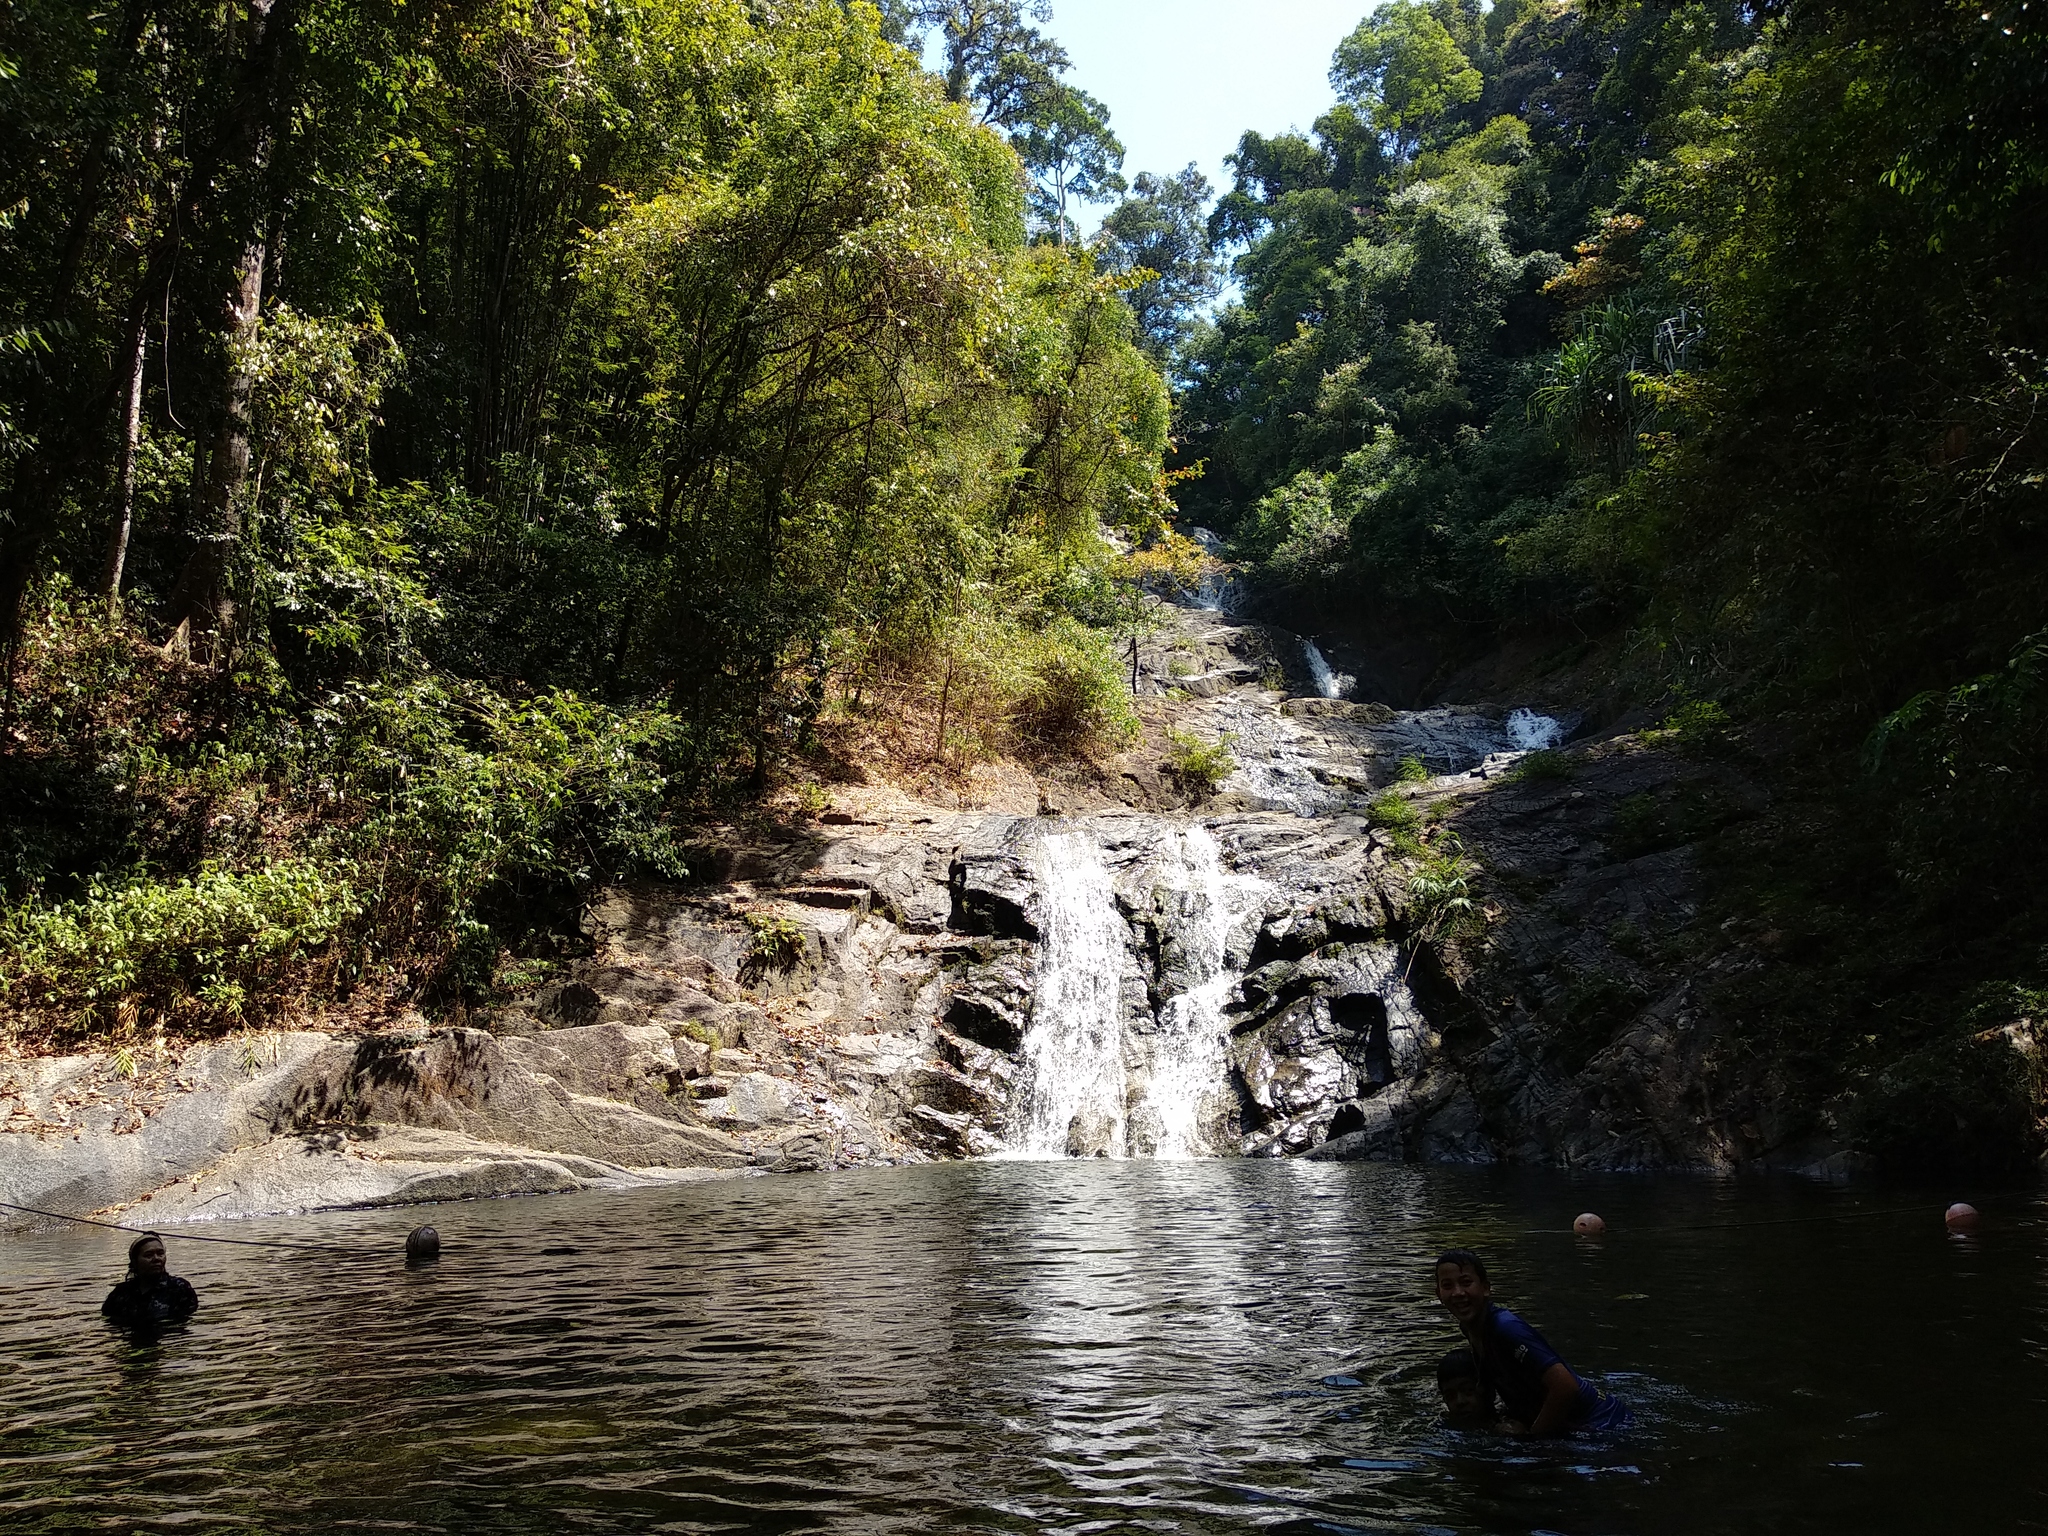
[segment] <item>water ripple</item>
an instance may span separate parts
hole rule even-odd
[[[365,1244],[362,1262],[179,1243],[172,1257],[206,1299],[191,1328],[147,1344],[112,1335],[94,1315],[123,1251],[116,1234],[70,1232],[0,1240],[0,1524],[10,1530],[538,1532],[1599,1532],[1920,1532],[1945,1519],[1933,1465],[1969,1482],[1980,1528],[2017,1529],[2048,1514],[2048,1482],[2034,1453],[2048,1408],[2030,1353],[2043,1344],[2039,1215],[2006,1223],[1968,1253],[1881,1222],[1628,1237],[1629,1227],[1830,1210],[1827,1191],[1262,1163],[1100,1165],[997,1163],[469,1205],[435,1213],[449,1246],[440,1266],[408,1272],[396,1260],[409,1213],[358,1213],[236,1227]],[[1433,1360],[1454,1339],[1425,1292],[1429,1255],[1461,1238],[1485,1242],[1503,1287],[1571,1356],[1636,1402],[1641,1428],[1621,1441],[1546,1447],[1447,1432],[1435,1422]],[[1529,1235],[1596,1201],[1615,1227],[1604,1245]],[[1818,1309],[1799,1274],[1854,1275]],[[1969,1424],[1948,1403],[1998,1405]]]

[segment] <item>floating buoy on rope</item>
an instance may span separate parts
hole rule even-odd
[[[412,1230],[407,1236],[405,1250],[408,1264],[422,1264],[436,1261],[440,1254],[440,1237],[436,1228],[430,1225],[423,1225]]]
[[[1578,1215],[1573,1224],[1573,1230],[1578,1236],[1593,1237],[1602,1235],[1606,1229],[1606,1223],[1599,1215],[1589,1212]]]
[[[1950,1206],[1945,1213],[1945,1225],[1952,1234],[1971,1231],[1977,1227],[1979,1220],[1979,1212],[1968,1203],[1957,1203]]]

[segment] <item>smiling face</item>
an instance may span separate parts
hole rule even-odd
[[[152,1279],[162,1277],[167,1272],[167,1256],[165,1246],[159,1241],[152,1241],[142,1245],[135,1253],[132,1259],[133,1270],[139,1276]]]
[[[1469,1265],[1446,1262],[1437,1266],[1435,1279],[1437,1299],[1461,1326],[1474,1322],[1484,1315],[1490,1302],[1490,1285]]]

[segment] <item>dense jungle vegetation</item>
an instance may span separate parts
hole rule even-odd
[[[1726,917],[1768,926],[1786,956],[1757,998],[1727,997],[1757,1070],[1875,1150],[2021,1145],[2040,1097],[1998,1032],[2031,1029],[2048,983],[2048,890],[2030,852],[2048,837],[2048,549],[2042,533],[2048,28],[2026,0],[1390,0],[1364,16],[1330,63],[1340,102],[1305,134],[1245,135],[1220,198],[1194,170],[1126,178],[1108,108],[1073,87],[1043,7],[993,0],[277,0],[5,0],[0,5],[0,626],[9,674],[0,787],[1,1009],[37,1031],[173,1030],[269,1018],[295,1000],[402,999],[456,1009],[528,974],[596,879],[680,870],[680,827],[808,777],[835,722],[934,720],[933,756],[1070,751],[1120,739],[1131,723],[1115,660],[1147,573],[1189,560],[1173,526],[1216,528],[1295,627],[1430,636],[1454,657],[1534,636],[1772,784],[1775,809],[1708,838]]]
[[[175,1029],[266,1018],[292,998],[400,994],[433,1006],[486,995],[514,951],[544,954],[594,879],[681,872],[676,827],[753,792],[810,749],[827,707],[900,709],[904,693],[942,695],[940,734],[1057,748],[1126,729],[1105,529],[1156,547],[1164,531],[1169,395],[1117,275],[1071,243],[1071,199],[1122,185],[1102,108],[1061,82],[1065,57],[1015,6],[901,8],[730,0],[115,0],[14,0],[0,30],[0,622],[10,670],[0,847],[9,1009],[72,1028]],[[937,28],[951,66],[940,80],[900,40]]]
[[[2048,838],[2048,434],[2041,419],[2048,299],[2048,19],[2020,0],[1636,4],[1393,0],[1342,42],[1331,68],[1342,102],[1305,136],[1245,137],[1209,229],[1235,256],[1242,295],[1185,349],[1180,451],[1207,469],[1181,496],[1186,514],[1224,530],[1293,608],[1372,637],[1422,630],[1467,655],[1515,631],[1595,655],[1640,703],[1678,710],[1697,749],[1742,754],[1776,800],[1772,812],[1708,837],[1723,919],[1769,931],[1779,959],[1759,981],[1720,989],[1752,1074],[1817,1109],[1868,1149],[1926,1157],[2002,1156],[2027,1144],[2041,1101],[2032,1028],[2047,997],[2048,888],[2033,852]],[[1660,810],[1672,841],[1715,830],[1716,809]]]

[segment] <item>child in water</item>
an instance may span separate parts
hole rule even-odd
[[[1501,1433],[1548,1438],[1584,1431],[1607,1431],[1625,1428],[1631,1416],[1626,1404],[1581,1380],[1530,1324],[1491,1301],[1490,1281],[1484,1261],[1470,1250],[1456,1249],[1444,1253],[1435,1264],[1435,1287],[1438,1300],[1456,1320],[1477,1365],[1477,1397],[1487,1410],[1497,1395],[1505,1414],[1497,1426]],[[1440,1367],[1440,1383],[1448,1408],[1452,1400]]]
[[[1445,1411],[1446,1420],[1452,1427],[1490,1427],[1495,1420],[1492,1410],[1492,1396],[1484,1387],[1477,1359],[1470,1349],[1460,1348],[1448,1352],[1438,1364],[1437,1380]]]

